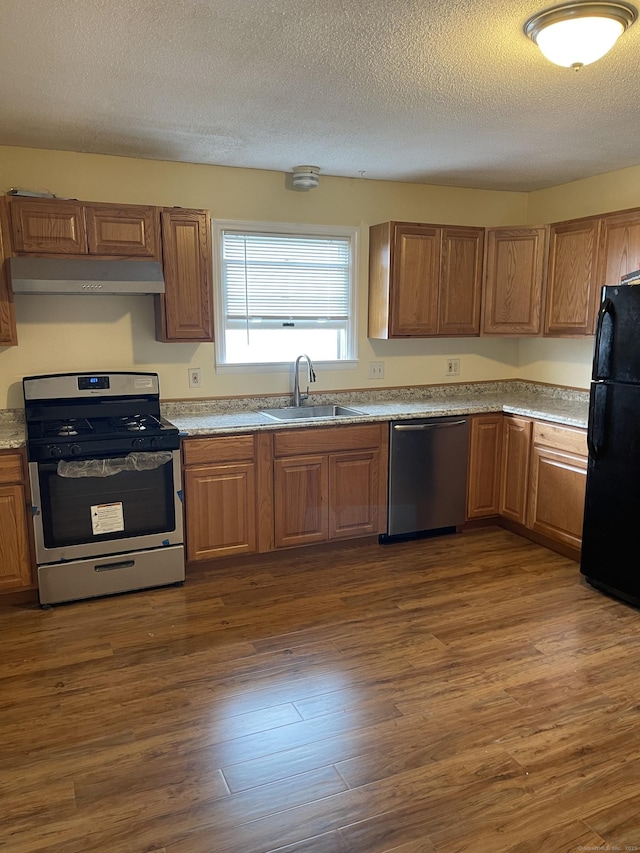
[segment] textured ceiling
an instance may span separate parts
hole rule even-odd
[[[532,190],[640,163],[640,110],[637,105],[640,58],[640,21],[630,28],[606,58],[577,72],[551,65],[521,31],[528,16],[553,3],[516,0],[134,0],[0,0],[0,144],[287,171],[300,164],[318,165],[324,174],[496,189]]]

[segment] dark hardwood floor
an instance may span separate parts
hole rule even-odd
[[[184,588],[168,588],[40,610],[34,604],[1,609],[0,710],[0,850],[10,853],[144,853],[462,853],[563,853],[591,849],[640,850],[640,612],[590,589],[582,582],[577,564],[504,530],[491,528],[452,536],[390,545],[354,544],[330,551],[283,553],[240,565],[227,562],[192,573]]]

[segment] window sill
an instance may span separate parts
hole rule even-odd
[[[265,363],[222,364],[214,366],[216,374],[261,373],[288,373],[292,371],[294,362]],[[355,359],[343,359],[336,361],[313,361],[314,367],[318,372],[338,370],[352,370],[358,368],[358,361]]]

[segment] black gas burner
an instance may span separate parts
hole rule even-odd
[[[45,423],[42,426],[43,435],[49,437],[71,437],[80,435],[84,435],[91,432],[93,428],[87,419],[74,419],[62,420],[60,419]]]
[[[136,414],[115,419],[111,422],[116,432],[126,431],[130,432],[153,431],[158,431],[162,429],[161,421],[150,415],[142,415]]]

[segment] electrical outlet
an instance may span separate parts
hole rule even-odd
[[[374,361],[369,363],[369,379],[380,379],[384,378],[384,361]]]
[[[201,388],[201,368],[197,367],[195,368],[189,368],[188,371],[189,383],[189,387],[194,388]]]
[[[446,368],[446,376],[456,376],[460,375],[460,359],[447,359]]]

